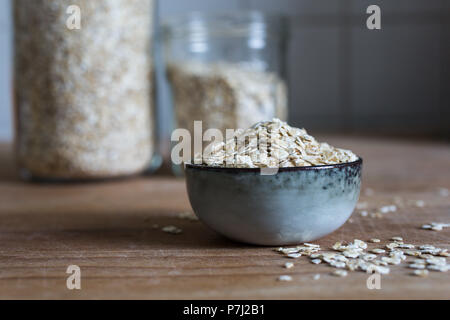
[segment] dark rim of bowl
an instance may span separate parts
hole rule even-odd
[[[278,168],[278,172],[306,171],[313,170],[319,170],[339,168],[352,167],[357,167],[362,165],[363,161],[362,157],[358,157],[358,160],[351,162],[329,165],[308,166],[300,167],[282,167]],[[186,163],[186,168],[199,170],[212,171],[216,171],[231,172],[229,173],[236,172],[260,172],[262,168],[238,168],[222,167],[218,167]]]

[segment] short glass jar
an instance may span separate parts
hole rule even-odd
[[[51,180],[61,181],[102,179],[132,175],[148,170],[158,157],[156,148],[153,94],[153,64],[152,51],[154,0],[125,0],[103,1],[79,0],[14,0],[15,38],[15,73],[14,78],[16,129],[15,137],[17,160],[21,176],[26,179]]]
[[[214,14],[192,13],[167,20],[163,25],[164,43],[167,75],[171,88],[174,113],[174,127],[188,129],[193,135],[194,121],[202,121],[203,131],[212,128],[221,130],[224,136],[226,129],[246,129],[257,122],[276,118],[287,120],[288,108],[288,97],[285,73],[288,36],[288,22],[283,16],[269,15],[253,11],[230,14]]]

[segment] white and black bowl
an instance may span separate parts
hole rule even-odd
[[[343,225],[352,214],[359,197],[361,182],[362,158],[354,162],[341,164],[305,167],[279,168],[275,175],[262,175],[260,169],[211,167],[191,164],[186,165],[186,181],[188,194],[192,208],[201,221],[217,232],[233,240],[258,245],[280,245],[295,244],[315,240],[331,233]]]

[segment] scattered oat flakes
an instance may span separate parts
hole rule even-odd
[[[450,253],[446,250],[448,249],[445,249],[441,250],[438,254],[439,256],[448,257],[450,256]]]
[[[367,244],[364,241],[356,239],[354,241],[354,245],[358,248],[362,249],[366,249],[367,248]]]
[[[394,202],[396,205],[397,206],[401,208],[405,207],[405,203],[401,197],[395,196],[394,198]]]
[[[379,212],[374,212],[376,213],[371,213],[370,216],[372,218],[383,218],[383,214]]]
[[[320,274],[315,274],[313,278],[315,280],[319,280],[321,276]]]
[[[278,281],[292,281],[292,277],[288,275],[282,275],[278,277]]]
[[[283,247],[279,248],[278,247],[277,251],[281,252],[287,255],[287,254],[294,253],[298,253],[299,251],[299,249],[297,248],[281,248]]]
[[[416,269],[425,269],[425,264],[420,264],[412,263],[414,264],[411,264],[410,263],[409,268]]]
[[[366,217],[368,216],[368,211],[364,210],[365,211],[361,211],[360,215],[361,213],[361,216]]]
[[[294,259],[297,259],[301,257],[303,255],[300,253],[289,253],[291,254],[287,254],[287,257]]]
[[[439,223],[433,222],[430,224],[426,224],[422,226],[422,229],[437,231],[442,231],[444,227],[445,228],[450,227],[450,224],[446,223]]]
[[[180,219],[192,221],[198,221],[198,219],[196,215],[192,212],[186,211],[188,212],[183,212],[178,214],[178,218]]]
[[[414,275],[421,277],[427,277],[429,273],[428,270],[414,270]]]
[[[414,249],[415,247],[415,246],[411,244],[407,244],[401,243],[403,244],[399,244],[398,248],[405,249]]]
[[[426,260],[422,259],[414,259],[412,262],[412,264],[426,264]]]
[[[368,273],[372,273],[374,272],[385,275],[390,273],[390,269],[387,267],[376,265],[371,265],[367,268],[366,272]]]
[[[287,269],[293,268],[294,266],[294,264],[290,262],[286,262],[288,263],[285,263],[284,267]]]
[[[332,274],[339,277],[346,277],[348,274],[348,272],[344,270],[335,270]]]
[[[407,257],[406,256],[403,251],[399,250],[394,250],[396,251],[392,251],[389,253],[389,257],[395,259],[400,259],[401,261],[406,260]]]
[[[394,242],[386,244],[388,250],[377,248],[366,251],[368,245],[363,241],[356,239],[349,243],[337,242],[332,246],[334,251],[321,251],[320,246],[306,243],[301,246],[290,248],[279,248],[275,250],[287,256],[294,255],[294,257],[303,255],[308,256],[313,264],[326,263],[330,266],[336,269],[333,274],[339,276],[344,276],[353,271],[361,271],[369,273],[389,274],[390,270],[389,266],[399,265],[406,260],[408,255],[415,258],[411,261],[406,261],[409,263],[408,267],[417,271],[426,271],[447,272],[449,268],[446,259],[449,255],[447,249],[443,249],[427,244],[422,245],[404,244],[402,237],[393,237]],[[387,254],[378,259],[376,254]],[[366,253],[368,251],[373,253]]]
[[[391,250],[392,250],[398,247],[399,245],[399,243],[393,242],[394,243],[390,243],[386,245],[386,248],[390,249]]]
[[[369,240],[371,241],[370,242],[374,243],[378,243],[381,241],[379,239],[373,238]]]
[[[447,272],[449,269],[449,265],[428,265],[427,268],[429,270],[443,272]]]
[[[433,258],[428,258],[424,261],[426,261],[426,263],[434,265],[439,265],[441,266],[446,265],[446,258],[442,257],[431,257]]]
[[[374,264],[378,266],[388,266],[388,263],[386,261],[380,260],[374,260],[373,263]]]
[[[382,261],[388,263],[386,264],[397,265],[401,263],[401,259],[397,258],[389,257],[382,257],[381,259]]]
[[[320,245],[308,243],[303,243],[304,246],[309,247],[316,248],[320,248]]]
[[[179,228],[175,226],[169,225],[171,226],[166,226],[162,228],[162,231],[168,233],[173,234],[175,235],[180,234],[182,233],[182,229]]]
[[[420,256],[421,252],[420,254],[420,251],[416,250],[405,250],[404,253],[405,255],[412,256]]]
[[[330,265],[336,268],[344,268],[346,267],[346,263],[345,262],[337,261],[333,261],[333,260],[329,262]]]
[[[445,188],[439,188],[439,195],[443,197],[448,197],[449,195],[449,190]]]
[[[365,209],[369,208],[368,207],[368,203],[366,202],[358,202],[356,205],[356,209],[360,210]]]
[[[363,256],[362,254],[362,259],[365,261],[371,261],[376,259],[378,257],[374,254],[364,254]]]
[[[388,206],[384,206],[379,209],[381,213],[385,214],[391,212],[395,212],[397,209],[398,208],[394,205],[390,205]]]
[[[415,203],[416,206],[422,208],[425,206],[425,202],[422,200],[417,200]]]
[[[357,250],[345,250],[347,251],[343,251],[343,255],[346,257],[351,258],[356,258],[360,256],[361,254],[361,252]]]

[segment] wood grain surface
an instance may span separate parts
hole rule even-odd
[[[21,182],[16,177],[9,145],[0,145],[0,298],[5,299],[216,299],[226,298],[251,299],[450,299],[450,272],[444,273],[431,272],[427,278],[414,277],[405,264],[391,267],[391,274],[382,277],[380,290],[368,290],[366,284],[367,274],[352,271],[345,279],[329,275],[333,269],[325,265],[312,265],[306,257],[295,260],[285,258],[271,248],[250,246],[229,241],[213,232],[200,223],[178,219],[176,214],[190,209],[183,180],[161,176],[87,184],[36,184]],[[336,232],[316,242],[325,248],[340,240],[380,238],[383,244],[393,236],[402,236],[408,244],[429,244],[450,249],[450,228],[439,232],[420,229],[420,225],[431,222],[450,222],[450,197],[441,196],[437,188],[450,188],[450,148],[448,144],[434,142],[340,137],[325,137],[333,145],[351,148],[365,159],[361,201],[368,203],[371,210],[401,200],[409,204],[381,218],[362,217],[357,210],[351,220]],[[66,267],[77,264],[81,269],[81,290],[67,290],[66,285]],[[181,235],[171,235],[154,228],[155,223],[160,226],[174,225],[184,229]],[[287,274],[294,278],[291,282],[277,282],[277,276]],[[294,262],[295,267],[288,270],[282,267],[286,261]],[[425,201],[425,208],[420,208],[413,204],[417,200]],[[320,273],[322,278],[313,281],[313,275]],[[366,194],[368,188],[374,189],[373,195]]]

